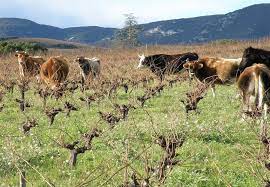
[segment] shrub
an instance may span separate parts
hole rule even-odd
[[[218,40],[212,41],[213,44],[235,44],[239,42],[238,40],[228,39],[222,39]]]
[[[16,51],[24,51],[32,53],[39,52],[47,52],[48,50],[48,49],[44,47],[37,43],[25,42],[15,42],[7,41],[3,41],[1,42],[0,43],[0,54],[5,54],[12,53]]]

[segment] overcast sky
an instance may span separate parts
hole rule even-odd
[[[123,14],[128,13],[133,13],[138,19],[139,23],[146,23],[156,21],[171,19],[175,19],[192,17],[205,15],[220,14],[226,13],[251,5],[261,3],[270,3],[270,0],[1,0],[0,9],[0,17],[10,17],[25,18],[42,24],[46,24],[60,27],[85,26],[92,26],[119,27],[123,26],[124,19]]]

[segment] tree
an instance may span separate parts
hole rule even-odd
[[[141,32],[141,28],[138,24],[137,19],[133,14],[134,13],[130,13],[128,14],[124,14],[125,18],[125,23],[124,27],[116,32],[115,37],[114,37],[116,42],[124,47],[136,47],[140,45],[140,43],[138,37],[140,30]]]

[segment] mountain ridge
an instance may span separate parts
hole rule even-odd
[[[254,39],[270,36],[270,25],[267,24],[270,16],[270,3],[264,3],[262,4],[257,4],[224,14],[200,16],[191,18],[185,18],[159,21],[141,24],[142,30],[139,35],[140,41],[144,44],[169,44],[192,43],[198,43],[224,39]],[[43,24],[39,24],[30,20],[18,18],[0,18],[0,37],[3,38],[7,37],[38,38],[47,38],[81,43],[94,45],[96,44],[103,43],[110,40],[118,29],[116,28],[93,26],[72,27],[64,28],[57,27]]]

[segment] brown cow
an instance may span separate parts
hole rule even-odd
[[[16,53],[15,55],[18,59],[20,75],[21,79],[25,78],[26,77],[31,77],[36,76],[39,81],[40,68],[41,66],[45,61],[42,57],[36,56],[29,56],[29,54],[23,51],[16,51]]]
[[[205,57],[207,58],[203,58],[196,61],[191,61],[187,62],[182,66],[189,71],[189,75],[191,76],[195,75],[195,76],[200,82],[204,82],[211,83],[212,93],[213,91],[213,95],[215,98],[215,84],[220,84],[231,83],[235,82],[235,80],[239,64],[241,62],[241,58],[233,59],[218,58],[212,57]]]
[[[44,64],[42,64],[40,73],[41,77],[42,80],[49,86],[53,89],[58,86],[63,82],[65,81],[69,72],[69,66],[67,61],[64,57],[60,56],[56,56],[58,57],[52,57],[47,60]]]
[[[263,107],[264,113],[264,117],[266,117],[268,105],[269,105],[270,93],[270,70],[266,65],[262,64],[254,64],[254,65],[246,68],[240,75],[237,82],[239,88],[241,93],[240,93],[243,99],[243,105],[244,103],[243,110],[246,112],[262,111],[262,107]]]

